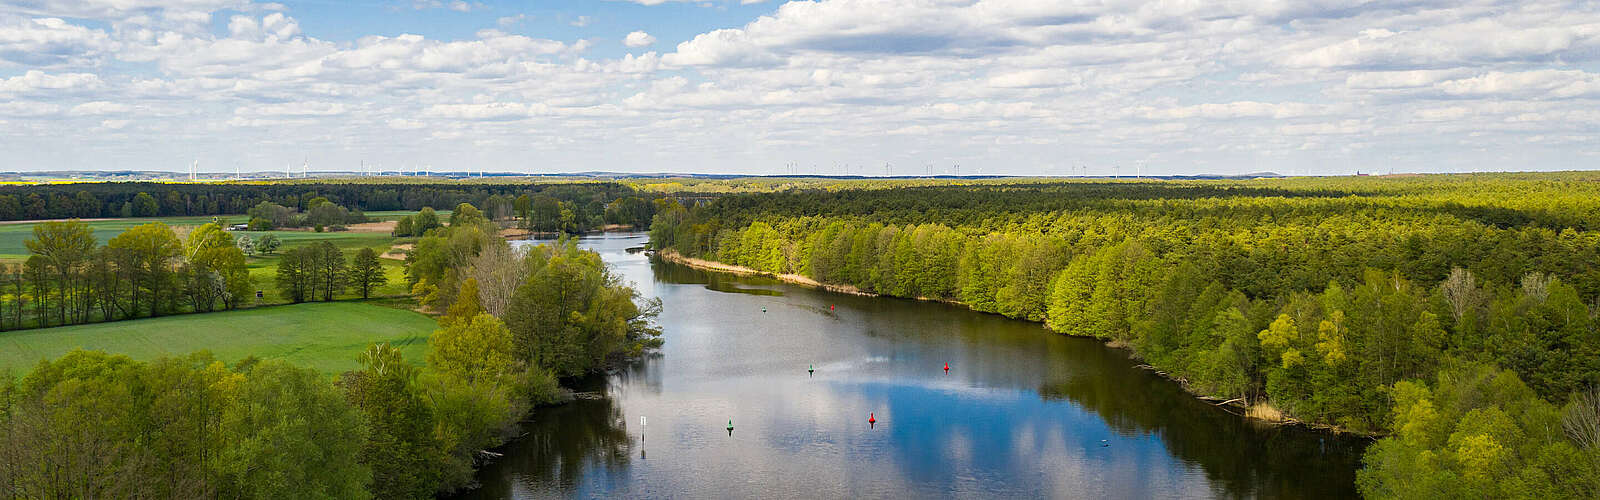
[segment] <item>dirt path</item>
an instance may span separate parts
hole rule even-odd
[[[373,222],[353,224],[346,226],[347,230],[352,232],[375,233],[392,233],[397,225],[398,221],[383,221],[379,222]]]
[[[406,260],[407,252],[412,249],[415,245],[407,243],[408,244],[398,244],[391,247],[391,249],[379,256],[382,258],[394,260]]]

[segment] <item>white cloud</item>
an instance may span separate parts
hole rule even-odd
[[[415,120],[400,118],[395,118],[387,121],[386,123],[389,128],[400,130],[411,130],[423,128],[426,126],[423,122]]]
[[[240,107],[235,110],[235,115],[253,117],[309,117],[332,116],[345,114],[347,110],[346,106],[340,103],[318,102],[294,102],[279,104],[263,104]]]
[[[102,82],[96,73],[71,73],[51,74],[36,70],[29,70],[25,74],[0,80],[0,94],[45,94],[91,90],[102,86]]]
[[[45,67],[65,65],[93,65],[116,46],[106,32],[69,23],[61,18],[37,18],[11,17],[0,15],[0,68],[9,64],[25,67]]]
[[[1524,72],[1491,72],[1474,77],[1442,82],[1436,86],[1446,94],[1454,96],[1517,98],[1525,99],[1589,97],[1600,96],[1600,75],[1576,70],[1537,70]]]
[[[760,17],[661,47],[643,29],[623,37],[624,54],[592,53],[594,22],[618,4],[601,2],[545,20],[583,28],[560,40],[514,34],[531,17],[504,7],[449,0],[398,1],[391,6],[470,11],[495,28],[443,39],[429,30],[331,39],[287,8],[236,0],[0,0],[0,111],[10,140],[26,144],[40,167],[71,168],[60,152],[85,150],[148,151],[147,163],[196,150],[227,152],[248,143],[262,166],[282,165],[269,151],[289,150],[386,162],[446,164],[466,156],[495,168],[524,168],[527,150],[538,150],[546,168],[662,170],[681,165],[720,171],[775,171],[772,158],[845,167],[831,173],[874,173],[860,165],[966,164],[964,173],[1062,173],[1064,165],[1148,162],[1153,172],[1190,173],[1323,168],[1438,152],[1423,166],[1487,163],[1486,147],[1512,157],[1585,158],[1577,149],[1600,128],[1600,46],[1600,6],[1556,1],[1375,0],[1355,2],[1044,2],[1033,0],[826,0],[783,2]],[[1475,144],[1469,155],[1434,144]],[[726,8],[733,0],[708,0],[693,5]]]
[[[501,17],[496,20],[496,25],[503,29],[507,29],[521,24],[534,18],[527,14],[520,13],[514,15]]]
[[[631,48],[637,48],[649,46],[656,42],[656,38],[643,31],[635,31],[628,34],[624,39],[624,45]]]
[[[75,105],[67,114],[77,116],[88,116],[126,113],[133,110],[133,107],[126,104],[103,101],[94,101]]]
[[[490,102],[488,103],[456,104],[439,104],[433,105],[426,109],[423,114],[430,117],[447,118],[470,120],[501,121],[525,118],[542,113],[548,109],[544,104],[530,104],[514,102]]]
[[[24,101],[13,101],[11,102],[0,102],[0,116],[25,117],[40,117],[57,114],[61,108],[56,104]]]

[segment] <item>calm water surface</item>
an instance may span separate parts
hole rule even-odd
[[[578,381],[575,385],[603,396],[538,411],[521,439],[500,450],[506,455],[478,472],[482,487],[463,498],[628,497],[715,498],[880,498],[931,497],[1166,498],[1241,497],[1295,498],[1354,497],[1353,480],[1364,441],[1305,430],[1258,425],[1188,396],[1172,383],[1136,368],[1125,353],[1094,341],[1051,334],[1039,325],[932,303],[831,294],[763,279],[705,273],[624,251],[645,244],[643,234],[588,237],[579,243],[598,252],[644,295],[662,299],[665,347],[611,375]]]

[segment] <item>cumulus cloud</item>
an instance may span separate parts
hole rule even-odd
[[[72,24],[60,18],[39,18],[17,17],[0,15],[0,65],[10,65],[36,68],[69,65],[94,66],[116,45],[105,31]]]
[[[635,31],[628,34],[624,39],[624,45],[631,48],[637,48],[649,46],[656,42],[656,38],[643,31]]]

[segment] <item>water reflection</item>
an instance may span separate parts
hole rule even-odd
[[[613,235],[579,242],[597,250],[646,295],[663,299],[666,343],[662,352],[581,384],[605,397],[541,411],[525,427],[526,437],[503,450],[507,456],[479,472],[485,487],[466,496],[477,498],[529,498],[549,496],[786,497],[900,497],[914,495],[1004,497],[1350,497],[1362,442],[1303,430],[1253,424],[1186,395],[1173,384],[1134,367],[1124,353],[1088,340],[1051,335],[1038,325],[975,313],[946,305],[833,294],[781,284],[769,279],[710,274],[624,252],[643,237]],[[737,427],[730,437],[723,428],[730,417]]]
[[[617,401],[603,397],[584,397],[564,405],[538,410],[534,419],[522,425],[523,435],[500,451],[504,456],[479,473],[480,488],[465,497],[472,498],[546,498],[564,495],[583,483],[587,476],[597,471],[605,472],[605,478],[621,480],[627,472],[634,443],[627,431],[622,410]],[[598,379],[577,382],[578,389],[603,389],[606,381]]]

